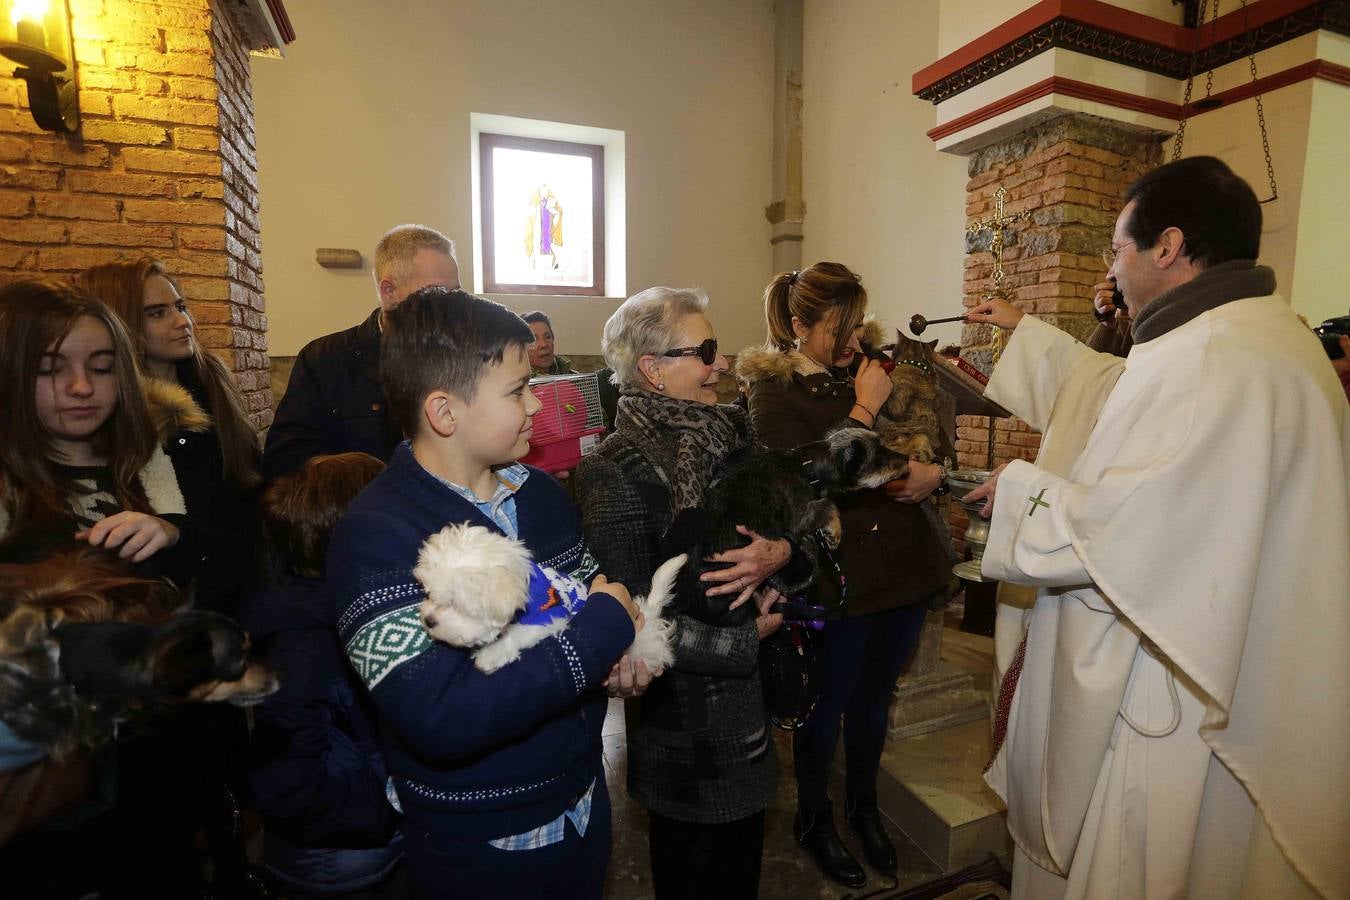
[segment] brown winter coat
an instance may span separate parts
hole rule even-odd
[[[850,617],[877,613],[939,597],[952,580],[950,561],[921,506],[893,501],[880,488],[846,495],[839,503],[843,534],[837,557],[847,581],[847,600],[843,614]],[[848,418],[855,400],[851,379],[816,367],[798,353],[748,347],[737,356],[736,376],[748,393],[749,411],[758,438],[771,448],[791,447],[817,440],[839,424],[864,425]],[[829,599],[829,592],[820,584],[814,595],[820,600]]]

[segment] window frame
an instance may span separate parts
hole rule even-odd
[[[479,179],[483,291],[490,294],[560,296],[605,296],[604,146],[592,144],[484,132],[479,133]],[[495,270],[495,227],[493,169],[493,150],[500,147],[590,158],[592,165],[592,262],[593,282],[591,286],[503,283],[497,281]]]

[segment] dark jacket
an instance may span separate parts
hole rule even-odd
[[[602,771],[601,728],[608,703],[600,684],[634,638],[633,623],[617,599],[595,591],[565,630],[523,651],[517,660],[489,675],[477,670],[468,651],[429,639],[417,611],[425,592],[412,573],[425,540],[448,524],[467,523],[501,533],[496,523],[420,466],[405,442],[397,449],[389,465],[350,505],[333,534],[327,555],[328,581],[335,598],[339,638],[379,709],[384,751],[408,824],[459,841],[483,841],[524,833],[556,818],[575,803]],[[559,484],[541,470],[533,469],[515,496],[520,539],[537,562],[589,584],[596,567],[584,543],[576,510]]]
[[[398,429],[389,421],[379,375],[380,333],[378,308],[361,325],[313,340],[301,350],[267,436],[263,460],[264,475],[268,480],[300,468],[308,459],[320,455],[360,450],[387,462],[401,439]]]
[[[728,823],[765,810],[773,795],[775,767],[758,666],[759,635],[753,622],[739,627],[714,627],[680,614],[668,613],[675,626],[672,636],[675,666],[655,680],[641,698],[627,704],[629,795],[653,812],[685,822]],[[587,541],[605,577],[623,583],[635,596],[648,592],[652,575],[661,562],[661,538],[672,519],[671,496],[653,466],[621,429],[611,434],[579,465],[575,479]]]
[[[248,601],[240,611],[240,623],[248,630],[260,657],[283,671],[282,688],[253,710],[254,726],[248,758],[247,787],[266,824],[265,860],[270,869],[291,885],[311,892],[360,890],[383,879],[402,856],[401,818],[386,795],[386,772],[371,700],[349,665],[333,625],[332,599],[321,581],[283,574]]]
[[[838,501],[843,534],[837,557],[848,584],[844,616],[868,615],[927,600],[946,590],[952,578],[950,560],[927,515],[919,505],[895,502],[880,489],[850,493]],[[738,354],[737,377],[748,389],[748,410],[759,439],[772,448],[786,448],[817,440],[846,420],[856,399],[850,379],[841,373],[823,372],[810,373],[799,354],[755,349]],[[831,600],[821,579],[812,591],[817,600]],[[853,426],[862,427],[862,423],[848,419]]]
[[[193,407],[191,420],[163,438],[163,446],[175,469],[188,514],[202,534],[204,557],[195,585],[194,607],[233,615],[242,601],[257,588],[254,564],[259,533],[257,514],[257,489],[240,490],[225,479],[223,452],[202,383],[189,363],[178,363],[179,386],[188,393]],[[166,383],[147,378],[147,393],[164,394]]]

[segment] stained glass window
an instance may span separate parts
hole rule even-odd
[[[483,133],[480,137],[480,182],[484,291],[494,293],[604,295],[603,146]]]

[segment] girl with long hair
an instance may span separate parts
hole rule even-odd
[[[202,349],[195,336],[194,323],[177,282],[167,272],[163,263],[148,256],[131,261],[111,263],[90,268],[79,276],[78,282],[114,310],[132,336],[151,396],[172,398],[177,405],[190,404],[202,412],[202,424],[172,433],[163,445],[178,472],[188,510],[207,535],[206,557],[196,599],[197,606],[230,611],[251,587],[248,576],[257,536],[255,500],[260,481],[258,437],[224,363]]]
[[[171,462],[157,448],[151,412],[140,388],[136,358],[125,328],[106,306],[80,289],[46,279],[18,281],[0,289],[0,433],[0,559],[24,561],[79,540],[115,551],[135,564],[180,545],[188,522]],[[172,566],[161,573],[184,580],[191,573]]]

